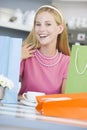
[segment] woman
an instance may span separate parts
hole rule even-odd
[[[47,5],[43,5],[45,6],[41,6],[37,11],[34,20],[34,26],[28,37],[25,40],[23,44],[22,53],[22,59],[20,71],[21,83],[21,88],[19,92],[19,97],[25,92],[30,91],[43,92],[47,94],[53,94],[60,93],[64,93],[66,85],[66,81],[68,72],[68,68],[70,59],[70,50],[68,40],[66,25],[64,21],[63,15],[61,13],[58,9],[52,6]]]

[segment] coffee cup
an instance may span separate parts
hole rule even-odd
[[[24,95],[22,95],[24,100],[35,103],[38,102],[36,100],[36,96],[41,96],[46,94],[41,92],[28,91],[28,92],[22,94]]]

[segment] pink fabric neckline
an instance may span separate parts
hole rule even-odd
[[[39,63],[44,66],[50,67],[54,66],[58,64],[61,58],[62,54],[60,53],[58,53],[58,50],[55,55],[51,57],[42,55],[39,51],[40,50],[36,50],[35,55],[36,58]]]

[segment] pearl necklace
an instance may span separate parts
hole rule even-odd
[[[37,51],[42,58],[43,56],[43,58],[48,60],[49,58],[50,60],[55,58],[58,54],[58,50],[56,53],[53,57],[47,57],[43,55],[38,51],[40,50],[37,50]]]
[[[58,56],[58,50],[55,56],[53,57],[47,57],[43,56],[37,49],[37,53],[35,53],[35,56],[39,63],[44,66],[48,67],[52,67],[59,63],[60,60],[62,56],[62,54],[60,53],[58,58],[55,63],[51,64],[46,64],[42,62],[40,56],[43,58],[49,60],[47,59],[54,60],[52,59],[56,58],[57,54]]]

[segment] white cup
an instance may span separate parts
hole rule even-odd
[[[22,95],[24,100],[35,103],[38,102],[36,100],[36,96],[41,96],[46,94],[41,92],[28,91],[28,92],[22,94],[24,95]]]

